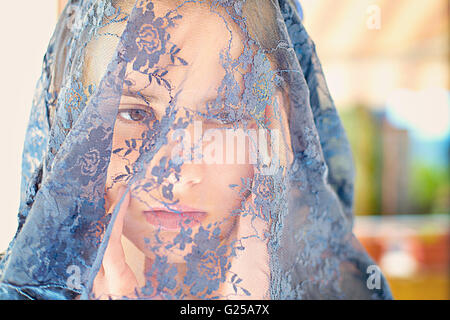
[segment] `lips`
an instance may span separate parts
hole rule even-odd
[[[165,208],[152,208],[152,210],[144,211],[145,219],[146,217],[147,222],[153,225],[162,229],[175,231],[181,229],[181,227],[187,228],[192,227],[201,223],[206,217],[207,213],[201,210],[184,206],[176,206],[171,208],[172,210]]]

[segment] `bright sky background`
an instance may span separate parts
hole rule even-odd
[[[2,73],[0,80],[0,94],[2,102],[2,115],[0,119],[0,145],[3,149],[0,164],[3,172],[0,190],[0,201],[2,205],[0,216],[0,253],[6,249],[17,228],[17,216],[19,201],[21,156],[25,132],[30,110],[35,86],[41,72],[42,60],[55,25],[57,17],[57,4],[55,0],[23,0],[21,1],[2,1],[2,17],[0,21],[0,37],[2,42],[0,53],[0,69]]]

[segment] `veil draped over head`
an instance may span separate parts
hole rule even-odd
[[[0,264],[0,299],[13,299],[351,299],[392,298],[384,278],[352,233],[354,168],[349,144],[327,87],[314,45],[302,25],[297,5],[291,0],[71,0],[62,13],[44,59],[43,71],[36,90],[24,147],[21,199],[18,230]]]

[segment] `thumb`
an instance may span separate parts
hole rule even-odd
[[[131,285],[134,283],[132,280],[124,279],[123,275],[128,270],[126,262],[124,250],[121,241],[124,219],[126,213],[129,205],[130,199],[129,191],[126,186],[119,189],[118,194],[114,202],[108,210],[108,214],[112,215],[117,211],[115,219],[109,223],[114,223],[105,252],[103,256],[102,265],[94,281],[93,292],[96,297],[108,297],[109,294],[118,294],[130,291],[128,287],[122,284],[123,280],[128,281],[127,285]]]
[[[110,236],[109,243],[116,241],[120,241],[123,229],[123,225],[125,216],[129,205],[130,199],[130,194],[129,190],[125,185],[119,189],[117,197],[111,207],[110,206],[109,214],[114,215],[115,211],[118,210],[116,217],[114,221],[111,221],[114,223],[112,231]]]
[[[122,262],[125,263],[125,256],[122,245],[121,240],[123,229],[124,219],[129,205],[130,199],[130,193],[127,187],[121,187],[119,190],[118,195],[115,201],[112,205],[109,212],[113,215],[117,209],[116,219],[110,222],[114,223],[103,259],[103,265],[105,269],[105,272],[111,272],[113,267],[121,264]]]

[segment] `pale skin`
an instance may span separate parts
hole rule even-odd
[[[126,158],[112,155],[108,173],[106,197],[106,211],[111,214],[118,205],[119,200],[123,197],[100,269],[94,282],[93,293],[99,298],[119,298],[123,296],[134,297],[134,291],[144,284],[143,273],[151,267],[156,255],[144,244],[144,237],[154,242],[156,234],[164,243],[171,243],[180,231],[166,230],[158,232],[158,228],[147,222],[143,213],[161,205],[161,194],[139,191],[123,182],[113,183],[113,178],[124,172],[124,164],[134,162],[139,154],[131,152]],[[181,89],[176,105],[189,106],[190,110],[203,111],[205,107],[204,103],[214,97],[225,74],[217,53],[229,47],[230,33],[222,19],[208,10],[198,10],[186,12],[178,26],[170,30],[172,42],[177,44],[184,59],[191,63],[187,66],[170,67],[169,57],[161,57],[158,67],[167,67],[168,72],[165,77],[175,89]],[[255,168],[253,164],[191,164],[182,165],[179,181],[170,176],[174,183],[173,196],[180,204],[201,210],[207,214],[205,219],[200,225],[194,226],[192,234],[196,234],[201,226],[216,222],[220,223],[222,242],[228,244],[234,239],[240,239],[256,233],[261,235],[268,230],[268,224],[259,218],[251,222],[251,217],[233,216],[229,213],[242,207],[242,202],[252,202],[252,196],[245,197],[228,186],[234,184],[241,185],[241,178],[253,178]],[[154,82],[148,87],[148,77],[132,70],[130,64],[126,78],[134,84],[122,97],[114,130],[113,150],[122,147],[127,139],[139,137],[146,127],[143,123],[151,117],[161,118],[170,99],[168,91]],[[237,256],[232,258],[231,267],[226,280],[215,293],[230,299],[266,299],[269,286],[270,273],[267,243],[254,237],[241,241],[246,250],[239,251]],[[186,266],[184,258],[193,248],[188,244],[185,249],[175,248],[168,250],[160,249],[157,253],[168,258],[168,262],[180,270],[176,280],[182,284]],[[85,72],[85,82],[98,81],[106,65],[95,58],[108,40],[100,40],[88,50],[92,67]],[[142,184],[151,178],[151,170],[163,156],[170,156],[175,144],[170,142],[159,150],[149,165],[145,178],[135,184]],[[233,40],[229,49],[230,54],[235,60],[242,52],[243,39],[237,29],[232,29]],[[250,292],[250,296],[236,295],[229,280],[235,272],[242,280],[241,285]],[[155,16],[163,16],[169,8],[155,1]],[[203,127],[224,130],[229,128],[217,122],[205,122]],[[151,98],[151,103],[147,105],[134,91]],[[242,74],[235,72],[235,77],[243,90]],[[189,133],[194,130],[191,123],[186,129]],[[138,261],[139,267],[131,265],[130,261]],[[124,237],[131,245],[124,245]],[[266,117],[272,112],[267,108]],[[155,282],[155,278],[146,280]],[[152,296],[154,300],[161,296]]]

